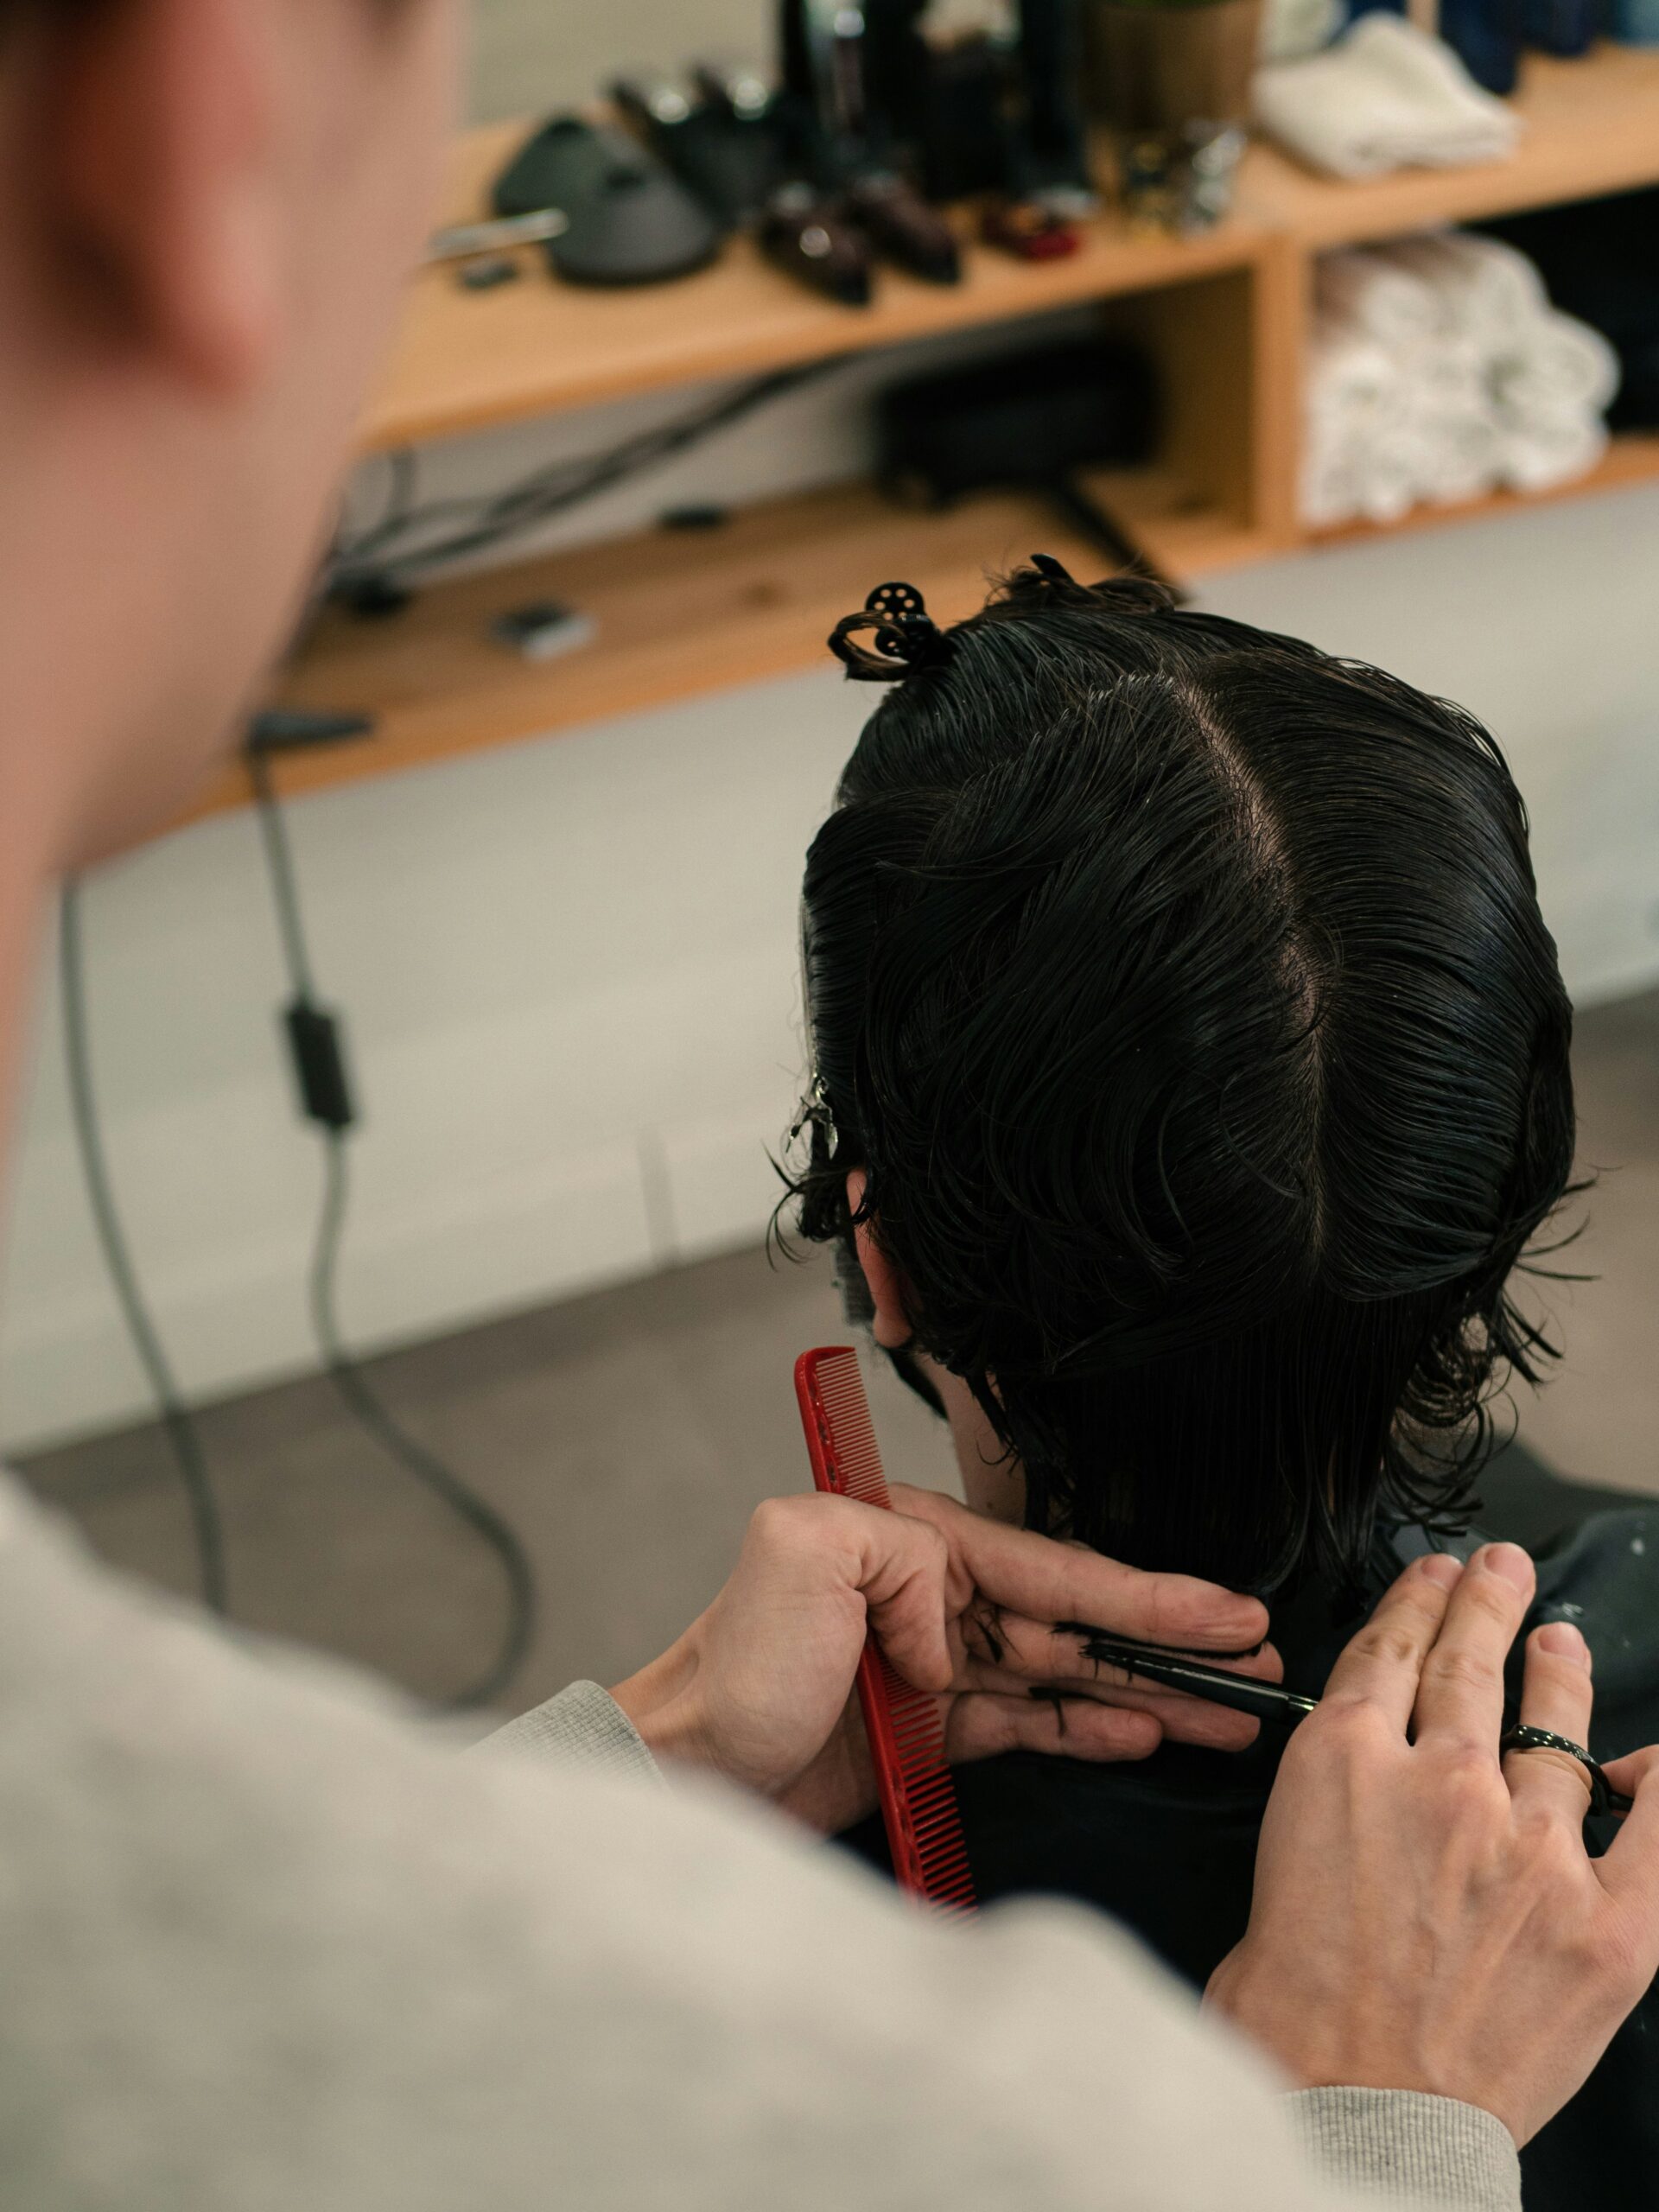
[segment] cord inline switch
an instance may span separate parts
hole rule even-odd
[[[303,998],[295,1000],[284,1010],[283,1018],[303,1111],[308,1119],[338,1132],[351,1128],[356,1117],[339,1020],[332,1012]]]

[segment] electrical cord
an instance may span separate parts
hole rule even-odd
[[[113,1191],[99,1127],[91,1058],[79,884],[71,877],[61,888],[60,912],[60,969],[64,1051],[73,1124],[96,1231],[129,1333],[145,1374],[174,1454],[190,1513],[202,1599],[210,1610],[224,1616],[228,1607],[222,1524],[199,1430],[180,1390],[137,1281]]]
[[[416,448],[404,447],[388,450],[386,493],[378,515],[354,536],[340,523],[331,558],[337,563],[354,557],[359,550],[391,539],[418,519],[417,500],[419,456]]]
[[[529,1557],[513,1527],[438,1456],[408,1432],[371,1385],[345,1342],[338,1317],[337,1278],[349,1192],[346,1132],[354,1119],[336,1016],[317,1001],[287,827],[264,747],[251,742],[247,755],[281,941],[293,998],[283,1016],[308,1116],[320,1128],[324,1145],[324,1192],[308,1277],[310,1316],[317,1347],[332,1384],[351,1416],[395,1463],[425,1486],[494,1553],[505,1580],[508,1606],[499,1652],[479,1680],[446,1701],[456,1710],[487,1705],[505,1688],[521,1664],[533,1632],[536,1592]]]
[[[423,508],[397,502],[383,521],[336,550],[327,579],[327,590],[336,597],[397,585],[415,572],[484,550],[552,518],[734,424],[768,402],[823,376],[841,364],[834,358],[793,365],[763,375],[667,423],[635,435],[599,455],[569,458],[546,466],[495,494],[430,502]],[[418,533],[454,518],[461,527],[421,543]]]

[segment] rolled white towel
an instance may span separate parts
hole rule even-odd
[[[1316,321],[1308,354],[1306,394],[1309,410],[1317,418],[1330,415],[1372,430],[1392,426],[1403,417],[1405,397],[1401,360],[1374,340],[1343,322],[1320,318]]]
[[[1299,515],[1303,524],[1314,530],[1332,528],[1351,519],[1358,513],[1356,457],[1349,447],[1320,453],[1307,446],[1303,452],[1298,496]]]
[[[1537,415],[1508,427],[1502,435],[1500,480],[1518,492],[1541,492],[1579,479],[1594,468],[1606,450],[1609,440],[1606,426],[1597,416],[1567,410],[1558,415]]]
[[[1500,480],[1503,455],[1502,437],[1489,411],[1476,405],[1413,412],[1412,429],[1423,457],[1418,487],[1419,498],[1433,505],[1452,505],[1476,498],[1491,489]]]
[[[1507,415],[1522,420],[1535,416],[1552,417],[1570,413],[1600,415],[1614,397],[1619,383],[1620,365],[1617,353],[1600,332],[1559,311],[1551,310],[1533,328],[1519,334],[1512,346],[1492,354],[1487,373],[1495,401]]]
[[[1317,315],[1310,344],[1305,388],[1305,422],[1300,501],[1303,518],[1313,527],[1328,527],[1358,518],[1383,524],[1399,519],[1420,495],[1421,480],[1431,460],[1410,414],[1408,390],[1399,358],[1341,315],[1329,312]]]
[[[1333,251],[1319,257],[1315,267],[1314,294],[1316,313],[1334,324],[1343,324],[1390,348],[1414,348],[1433,335],[1441,323],[1442,306],[1435,289],[1411,270],[1396,266],[1375,250],[1361,248]]]
[[[1305,460],[1300,496],[1301,519],[1310,527],[1325,530],[1358,519],[1384,524],[1399,521],[1417,500],[1421,458],[1410,448],[1384,445],[1368,449],[1351,446]]]
[[[1550,311],[1547,293],[1537,269],[1526,256],[1500,241],[1469,232],[1444,231],[1399,239],[1373,250],[1376,259],[1399,275],[1410,276],[1425,287],[1434,301],[1441,329],[1481,336],[1508,336],[1532,324]]]
[[[1450,232],[1326,256],[1317,270],[1306,381],[1300,510],[1308,524],[1323,528],[1356,518],[1392,523],[1419,502],[1454,505],[1501,485],[1535,493],[1573,480],[1596,467],[1608,440],[1601,413],[1618,385],[1618,359],[1601,334],[1552,308],[1533,264],[1499,242]]]
[[[1514,111],[1476,85],[1451,48],[1405,19],[1387,11],[1365,13],[1332,48],[1309,59],[1271,64],[1258,70],[1254,83],[1254,110],[1259,124],[1309,164],[1344,178],[1373,176],[1405,166],[1450,167],[1499,159],[1514,150],[1522,124]]]

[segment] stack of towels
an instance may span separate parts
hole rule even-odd
[[[1537,270],[1523,255],[1492,238],[1452,231],[1329,254],[1319,262],[1307,380],[1300,511],[1309,526],[1327,527],[1354,519],[1392,523],[1419,502],[1451,505],[1500,487],[1535,493],[1573,480],[1594,468],[1608,442],[1603,414],[1618,384],[1618,358],[1600,333],[1552,308]]]

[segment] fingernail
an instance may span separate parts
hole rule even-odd
[[[1530,1595],[1534,1582],[1534,1571],[1529,1555],[1519,1547],[1507,1541],[1487,1546],[1477,1555],[1478,1563],[1488,1571],[1499,1576],[1522,1595]]]
[[[1591,1662],[1589,1649],[1581,1631],[1570,1622],[1554,1621],[1546,1624],[1538,1630],[1537,1642],[1541,1649],[1554,1655],[1574,1660],[1588,1672]]]
[[[1444,1589],[1449,1590],[1456,1586],[1463,1572],[1463,1563],[1452,1554],[1430,1554],[1421,1559],[1419,1571],[1423,1576]]]

